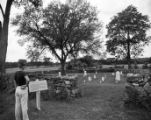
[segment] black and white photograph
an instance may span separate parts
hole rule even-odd
[[[151,120],[151,0],[0,0],[0,120]]]

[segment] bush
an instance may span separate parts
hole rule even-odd
[[[138,69],[138,67],[137,62],[134,62],[134,69]]]
[[[148,63],[145,63],[142,67],[143,69],[147,69],[148,67]]]
[[[68,70],[72,70],[73,68],[73,66],[70,62],[68,65],[67,63],[66,69]]]
[[[103,68],[102,63],[100,66],[99,64],[99,69],[102,69]]]
[[[128,84],[125,87],[125,96],[124,101],[125,105],[133,104],[138,106],[139,107],[143,107],[148,110],[150,111],[151,109],[151,93],[150,88],[147,87],[146,89],[144,86],[145,85],[143,80],[141,83],[140,80],[141,78],[136,79],[135,77],[129,77],[129,79],[127,79]],[[132,83],[138,84],[136,85],[138,86],[133,85]]]
[[[115,69],[113,68],[102,68],[104,69],[99,69],[98,72],[115,72]]]
[[[124,65],[120,66],[121,65],[115,65],[115,68],[118,69],[124,69]]]

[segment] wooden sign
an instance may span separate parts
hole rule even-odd
[[[33,81],[29,82],[29,92],[33,92],[47,90],[48,88],[47,81],[45,80],[35,80],[37,81]]]
[[[41,110],[41,99],[40,101],[41,96],[40,91],[37,91],[36,94],[36,105],[38,110]]]

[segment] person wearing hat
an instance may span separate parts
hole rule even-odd
[[[19,70],[15,73],[14,77],[15,89],[16,87],[15,94],[15,116],[16,120],[29,120],[27,110],[28,112],[28,89],[29,77],[25,74],[24,69],[24,65],[25,65],[24,63],[19,61],[19,65],[18,63]]]

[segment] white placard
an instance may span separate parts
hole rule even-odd
[[[33,92],[47,90],[48,89],[48,85],[46,80],[39,80],[41,81],[37,80],[35,81],[33,81],[29,82],[29,92]]]

